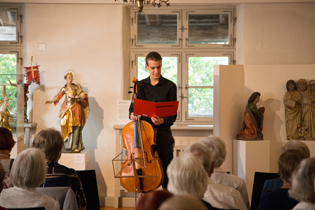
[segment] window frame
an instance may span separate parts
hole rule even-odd
[[[134,42],[137,37],[137,16],[138,12],[136,8],[131,8],[130,15],[132,24],[130,30],[130,76],[128,83],[132,86],[132,79],[137,76],[137,56],[145,57],[150,51],[156,51],[160,53],[162,57],[176,56],[178,57],[177,70],[178,73],[177,78],[177,98],[179,102],[177,117],[175,124],[178,125],[213,125],[213,117],[185,117],[188,113],[188,97],[188,90],[185,89],[185,84],[188,84],[188,57],[193,55],[203,57],[223,57],[221,56],[229,57],[229,65],[232,65],[236,63],[234,59],[236,50],[235,47],[235,23],[236,17],[234,17],[236,8],[234,6],[214,7],[184,7],[177,8],[175,7],[161,8],[154,8],[146,7],[144,11],[140,14],[178,14],[177,35],[179,41],[179,45],[169,44],[139,44]],[[211,14],[228,14],[230,23],[229,26],[229,44],[193,44],[193,46],[187,46],[181,40],[188,39],[188,30],[182,30],[182,28],[188,27],[188,21],[184,23],[184,18],[188,18],[188,14],[206,14],[204,13]]]
[[[14,41],[0,41],[0,46],[14,46],[16,47],[23,46],[23,37],[22,22],[23,18],[22,11],[22,5],[20,4],[1,4],[0,6],[0,10],[9,11],[16,11],[16,38],[18,38]]]

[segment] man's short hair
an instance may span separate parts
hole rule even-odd
[[[224,142],[220,137],[211,135],[208,137],[207,137],[200,139],[200,142],[204,143],[210,150],[212,152],[213,160],[215,164],[215,168],[220,167],[225,160],[227,154],[226,147],[225,143]]]
[[[13,136],[11,132],[11,131],[6,128],[0,127],[0,150],[11,150],[15,144],[15,142],[13,138]]]
[[[157,52],[151,52],[147,54],[146,59],[146,65],[148,65],[148,60],[158,61],[162,61],[162,59],[161,55]]]
[[[289,196],[297,200],[306,202],[315,203],[315,188],[314,190],[315,184],[315,157],[311,157],[303,160],[298,167],[298,169],[293,173],[292,178],[292,186],[290,190],[289,191]]]
[[[310,151],[307,145],[304,143],[300,141],[296,140],[290,140],[288,141],[282,146],[281,150],[281,154],[285,152],[287,150],[294,149],[299,150],[303,152],[309,157],[310,157]]]
[[[201,142],[197,142],[193,144],[185,149],[183,155],[187,154],[185,153],[190,153],[198,157],[201,161],[204,167],[204,168],[208,174],[212,171],[212,165],[213,161],[211,152],[207,146]]]
[[[62,149],[64,144],[64,140],[60,132],[54,129],[50,128],[51,129],[46,129],[39,132],[35,137],[32,144],[32,147],[38,148],[42,150],[45,154],[46,155],[46,159],[50,161],[58,161],[57,159]]]
[[[193,196],[186,194],[184,195],[178,195],[174,196],[163,203],[159,209],[160,210],[193,210],[191,209],[200,210],[207,210],[207,207],[203,204],[201,200]]]
[[[298,166],[303,159],[307,158],[307,155],[303,152],[299,150],[291,149],[293,150],[288,150],[283,153],[279,158],[278,162],[279,170],[279,176],[285,180],[287,182],[291,184],[292,173],[296,170]]]
[[[25,189],[30,188],[35,188],[40,186],[45,181],[46,171],[46,164],[45,155],[43,151],[37,148],[30,148],[25,150],[18,154],[12,166],[10,174],[10,180],[13,185],[17,187]]]
[[[167,174],[169,178],[169,182],[167,188],[170,192],[176,195],[183,194],[189,194],[194,196],[198,198],[198,199],[202,199],[205,192],[207,188],[208,180],[208,175],[203,166],[200,159],[192,154],[188,153],[179,157],[174,158],[169,165],[167,169]]]

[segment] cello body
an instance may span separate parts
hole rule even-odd
[[[122,165],[122,169],[120,175],[124,178],[120,178],[121,183],[123,187],[127,190],[131,192],[146,192],[154,190],[158,188],[162,184],[164,177],[163,168],[162,170],[160,159],[153,154],[153,149],[156,145],[155,140],[156,135],[152,125],[145,121],[141,120],[139,122],[140,123],[142,140],[144,150],[142,153],[141,148],[135,148],[135,138],[134,130],[136,130],[137,122],[130,122],[123,128],[122,133],[123,143],[123,147],[127,149],[127,159]],[[142,172],[139,179],[137,177],[135,182],[135,169],[143,171]],[[133,158],[135,163],[133,165]]]

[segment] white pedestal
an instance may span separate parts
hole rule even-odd
[[[233,139],[233,174],[237,175],[245,180],[249,198],[251,198],[254,178],[255,171],[264,172],[270,172],[270,142],[265,140],[261,141],[251,141],[237,140]]]
[[[69,167],[67,168],[72,168],[76,170],[87,170],[89,169],[89,165],[90,153],[88,150],[86,152],[85,150],[80,153],[62,153],[60,160],[58,162],[62,165]]]
[[[14,159],[18,156],[17,155],[25,149],[24,140],[24,136],[22,135],[23,136],[16,137],[14,136],[13,138],[16,142],[13,148],[12,149],[11,154],[10,152],[11,156],[10,157]]]

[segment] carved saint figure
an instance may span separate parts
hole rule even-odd
[[[259,102],[261,93],[257,92],[254,92],[250,97],[248,100],[248,105],[247,103],[246,109],[244,113],[244,121],[240,132],[237,134],[236,139],[253,140],[263,140],[263,132],[262,134],[264,115],[265,109],[266,108],[262,107],[258,109],[256,104]]]
[[[309,125],[309,133],[306,135],[307,139],[315,140],[315,80],[310,80],[308,84],[309,94],[310,104],[310,108]]]
[[[283,99],[285,107],[285,117],[287,140],[294,139],[298,139],[299,137],[299,131],[298,129],[301,125],[301,102],[302,98],[300,93],[297,90],[297,86],[294,80],[289,80],[286,85],[287,91],[284,96],[284,99]]]
[[[9,104],[9,100],[10,100],[6,94],[3,96],[3,100],[0,100],[0,127],[3,127],[9,129],[11,132],[11,128],[9,124],[9,117],[11,116],[9,111],[9,109],[12,113],[13,111],[11,107]]]
[[[82,139],[82,130],[84,126],[88,116],[90,112],[88,100],[88,96],[83,90],[80,84],[76,84],[72,83],[73,79],[73,74],[70,72],[65,75],[64,78],[66,81],[66,85],[61,88],[61,89],[52,101],[46,101],[46,104],[54,103],[55,106],[65,94],[65,100],[61,106],[59,114],[60,121],[61,127],[61,132],[64,138],[64,147],[63,152],[79,152],[85,149]]]
[[[308,89],[307,88],[307,82],[305,79],[301,79],[297,81],[298,86],[298,90],[300,93],[302,97],[301,104],[302,108],[301,121],[302,124],[300,128],[299,127],[300,137],[303,139],[309,140],[311,139],[310,135],[311,123],[311,107],[310,94]]]

